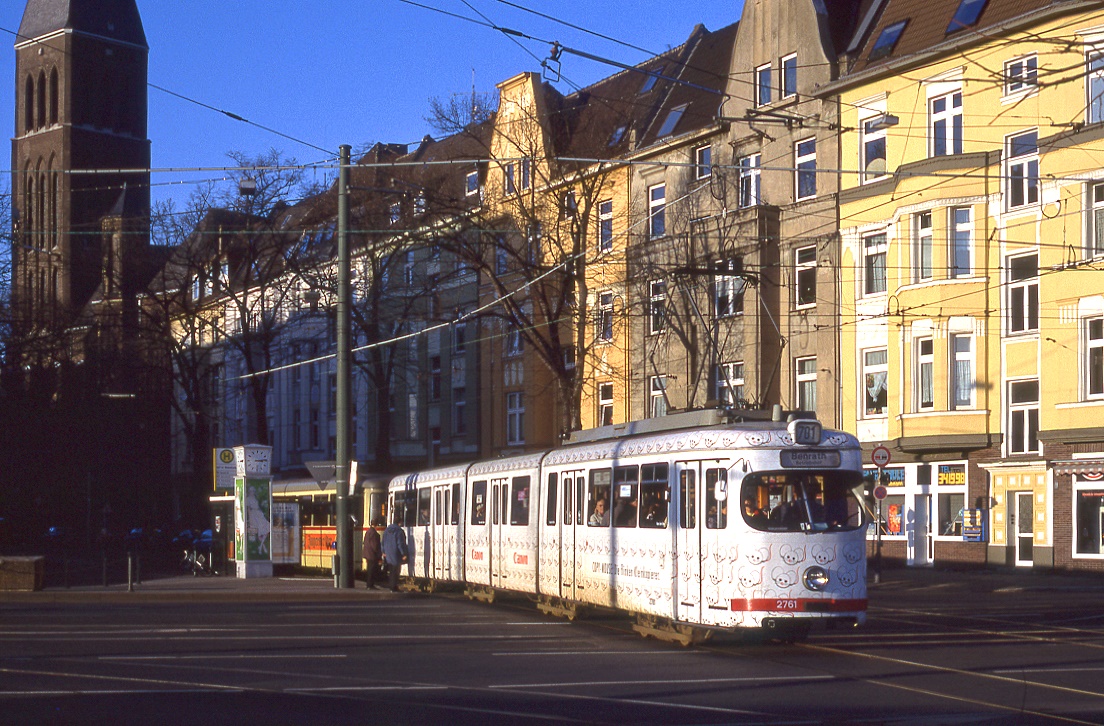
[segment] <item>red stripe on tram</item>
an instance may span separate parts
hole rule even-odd
[[[867,599],[822,599],[800,598],[744,598],[746,599],[731,599],[731,610],[745,612],[795,612],[810,613],[867,611]]]

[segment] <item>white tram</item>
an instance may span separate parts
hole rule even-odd
[[[581,604],[633,611],[640,632],[691,641],[718,629],[766,628],[786,637],[800,637],[812,624],[861,624],[866,618],[866,560],[861,451],[855,436],[823,429],[818,421],[802,419],[788,422],[753,422],[611,439],[566,446],[545,452],[399,476],[389,484],[389,512],[406,530],[411,553],[405,575],[429,585],[447,582],[464,584],[470,596],[491,599],[497,590],[530,594],[546,610],[572,616]]]

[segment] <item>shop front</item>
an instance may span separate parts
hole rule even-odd
[[[885,487],[886,497],[876,504],[874,515],[881,522],[883,556],[913,566],[928,566],[943,562],[957,562],[978,559],[972,547],[964,548],[963,544],[984,541],[985,528],[970,525],[980,521],[977,510],[971,508],[967,461],[911,463],[877,469],[872,467],[867,469],[868,476]],[[876,538],[877,530],[871,527],[871,539]]]

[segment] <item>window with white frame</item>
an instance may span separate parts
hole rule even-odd
[[[789,98],[797,95],[798,62],[796,54],[791,54],[782,58],[780,63],[782,76],[781,79],[781,98]]]
[[[862,179],[865,183],[885,176],[887,172],[886,141],[887,128],[884,122],[886,118],[884,114],[862,122],[861,158]]]
[[[772,72],[770,64],[766,64],[755,69],[756,89],[756,106],[763,106],[771,103],[772,99]]]
[[[714,279],[714,309],[716,317],[725,317],[740,314],[743,310],[743,295],[746,282],[742,275],[732,273],[740,273],[742,265],[738,259],[730,259],[719,262],[716,267],[717,272]]]
[[[1088,221],[1089,237],[1085,244],[1085,253],[1087,257],[1095,257],[1104,256],[1104,183],[1098,183],[1092,185],[1089,191],[1090,197],[1087,203],[1089,207],[1089,217]]]
[[[531,159],[527,158],[523,158],[520,163],[520,171],[521,177],[520,182],[520,188],[523,190],[527,190],[531,185],[532,168]]]
[[[599,250],[603,252],[611,250],[613,246],[613,202],[610,200],[599,201],[598,208],[598,232]]]
[[[1093,51],[1088,53],[1087,58],[1086,86],[1087,100],[1086,112],[1087,118],[1087,123],[1098,123],[1104,121],[1104,52]]]
[[[864,417],[885,417],[888,400],[888,353],[886,348],[863,351],[863,385]]]
[[[916,356],[915,389],[916,395],[915,406],[918,411],[930,410],[934,408],[934,343],[931,337],[916,339]]]
[[[1011,209],[1039,203],[1039,173],[1038,134],[1035,130],[1008,137],[1006,154],[1008,159],[1006,172],[1007,186],[1007,205]]]
[[[562,216],[564,220],[569,220],[574,218],[578,210],[578,204],[575,193],[574,191],[569,191],[563,196],[562,211]]]
[[[520,356],[524,348],[524,340],[520,328],[511,323],[506,323],[509,327],[506,335],[505,356],[510,357]]]
[[[923,212],[913,216],[914,238],[913,265],[913,280],[917,282],[931,279],[933,275],[933,245],[932,212]]]
[[[1104,493],[1098,475],[1074,475],[1073,480],[1073,495],[1074,499],[1072,529],[1075,534],[1074,558],[1100,559],[1104,552]]]
[[[954,155],[963,153],[963,122],[962,91],[955,92],[933,98],[929,101],[930,137],[930,156]]]
[[[970,207],[951,208],[949,213],[951,229],[950,262],[949,277],[969,277],[972,273],[972,266],[973,248],[972,241],[973,233],[972,212]]]
[[[710,177],[712,173],[711,150],[711,145],[705,145],[694,148],[693,152],[693,156],[695,175],[695,179],[704,179]]]
[[[1037,253],[1008,258],[1008,331],[1014,334],[1038,330],[1039,318],[1038,257]]]
[[[795,185],[795,192],[797,200],[813,197],[817,194],[816,155],[816,142],[815,137],[796,142],[794,149]]]
[[[884,294],[887,290],[887,259],[888,247],[887,236],[884,232],[866,236],[863,240],[864,274],[864,295]]]
[[[667,329],[667,281],[650,281],[649,286],[649,334],[657,334]]]
[[[597,315],[596,322],[596,338],[598,342],[610,342],[613,338],[613,311],[614,297],[612,292],[603,292],[599,294]]]
[[[975,407],[974,349],[973,336],[966,334],[955,334],[950,336],[949,343],[949,349],[951,357],[950,376],[950,401],[952,409],[969,409]]]
[[[514,445],[523,444],[525,440],[524,431],[524,419],[525,415],[524,396],[522,392],[507,393],[506,411],[507,445]]]
[[[479,175],[478,171],[472,171],[467,173],[466,178],[466,195],[470,196],[478,193],[479,189]]]
[[[815,245],[811,245],[796,249],[794,253],[795,277],[795,299],[797,308],[814,306],[817,301],[817,249]]]
[[[745,377],[744,362],[737,362],[718,364],[716,371],[716,399],[726,406],[739,405],[745,401]]]
[[[509,268],[509,251],[507,247],[507,241],[505,237],[498,235],[495,241],[495,270],[496,274],[505,274]]]
[[[1008,453],[1013,454],[1037,453],[1039,449],[1038,435],[1039,429],[1039,384],[1037,379],[1031,380],[1009,382],[1008,413]]]
[[[667,415],[668,410],[667,391],[667,376],[663,375],[657,376],[651,376],[649,380],[650,392],[650,400],[649,411],[650,417],[654,418]]]
[[[1004,62],[1004,88],[1005,96],[1037,89],[1037,55],[1029,55]]]
[[[598,426],[606,426],[613,425],[614,421],[614,386],[612,382],[599,383],[598,390]]]
[[[798,411],[816,411],[817,395],[817,370],[815,357],[795,358],[795,398]]]
[[[509,163],[504,166],[504,194],[514,194],[517,190],[515,177],[516,171],[515,163]]]
[[[649,234],[652,239],[664,236],[666,232],[665,216],[666,198],[665,184],[659,184],[649,188],[648,192],[649,196]]]
[[[760,165],[761,155],[757,153],[741,157],[738,161],[739,177],[738,206],[742,208],[753,206],[760,204]]]
[[[1086,318],[1083,322],[1083,342],[1084,398],[1089,399],[1104,398],[1104,317],[1099,317]]]

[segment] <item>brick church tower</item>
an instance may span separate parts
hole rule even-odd
[[[23,331],[70,326],[104,283],[106,272],[140,268],[140,263],[119,259],[120,249],[141,259],[148,245],[150,143],[147,138],[147,81],[148,45],[135,0],[28,0],[16,44],[16,120],[12,145],[14,246],[13,253],[13,298],[17,328]],[[127,231],[127,245],[113,244],[106,228],[118,229],[122,225]]]

